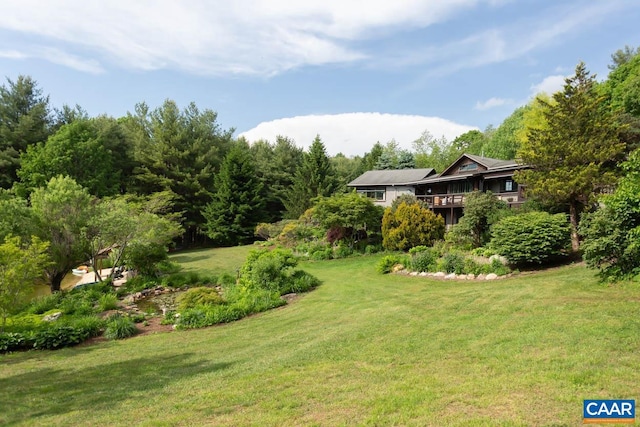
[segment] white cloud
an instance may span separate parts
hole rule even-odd
[[[254,128],[240,134],[251,142],[263,139],[273,142],[278,135],[286,136],[293,139],[299,146],[308,147],[318,133],[326,147],[329,154],[334,155],[340,152],[346,155],[361,155],[369,151],[376,142],[386,143],[394,138],[402,148],[411,149],[411,143],[418,139],[426,129],[435,137],[445,136],[449,141],[463,133],[478,128],[459,124],[441,118],[412,115],[401,115],[377,113],[364,113],[360,112],[331,115],[311,115],[280,119],[261,123]]]
[[[566,76],[560,75],[552,75],[545,78],[540,82],[531,86],[530,88],[531,92],[531,96],[533,97],[539,93],[545,93],[551,95],[558,91],[562,89],[565,83]]]
[[[483,102],[477,101],[474,109],[482,111],[498,107],[512,103],[513,101],[509,99],[499,98],[493,97]]]
[[[294,2],[287,0],[236,0],[227,2],[155,0],[112,0],[101,2],[78,0],[59,0],[54,2],[38,0],[6,0],[3,4],[0,16],[0,29],[13,35],[0,42],[0,49],[16,48],[30,56],[40,53],[40,57],[51,60],[44,52],[56,48],[66,60],[60,61],[77,69],[82,69],[78,61],[68,58],[91,58],[87,71],[96,73],[99,63],[110,63],[127,68],[148,70],[166,68],[174,68],[201,74],[251,74],[268,76],[301,66],[362,61],[371,55],[358,42],[378,39],[390,33],[426,27],[476,7],[481,0],[454,0],[446,2],[435,0],[371,0],[364,2],[337,0],[309,0]],[[495,0],[483,0],[490,6],[495,7],[503,3]],[[47,46],[45,50],[36,49],[31,43]]]

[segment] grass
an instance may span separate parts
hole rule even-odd
[[[178,263],[182,266],[184,271],[196,271],[207,274],[218,275],[222,273],[227,273],[235,276],[238,270],[241,266],[249,251],[258,247],[249,245],[247,246],[240,246],[225,248],[201,249],[177,252],[170,255],[170,260]]]
[[[302,264],[304,268],[324,281],[324,285],[287,307],[230,324],[206,329],[144,336],[128,340],[49,352],[33,352],[0,356],[0,425],[134,425],[153,426],[186,425],[424,425],[480,426],[581,425],[583,398],[640,398],[640,287],[636,284],[604,286],[597,283],[592,272],[578,265],[496,281],[440,281],[375,273],[376,256]],[[197,251],[199,259],[184,259],[211,271],[220,267],[225,250]],[[211,264],[203,257],[212,253]]]

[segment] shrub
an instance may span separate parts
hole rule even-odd
[[[431,271],[435,269],[436,264],[438,256],[434,251],[427,247],[421,246],[412,248],[413,249],[409,252],[412,253],[410,266],[413,271],[424,272]]]
[[[205,287],[195,287],[197,288],[192,288],[183,293],[177,298],[178,310],[181,311],[199,306],[224,304],[224,299],[220,296],[215,288]]]
[[[334,258],[339,259],[348,257],[353,254],[354,250],[347,245],[345,244],[339,244],[334,250],[333,252]]]
[[[414,246],[423,245],[431,246],[435,241],[443,238],[445,230],[444,220],[440,215],[436,215],[430,210],[417,204],[408,205],[402,202],[395,210],[388,208],[384,213],[382,225],[383,245],[386,249],[393,250],[407,250]]]
[[[199,328],[213,325],[221,323],[226,323],[240,319],[248,315],[260,312],[286,304],[277,293],[268,291],[263,289],[249,288],[245,286],[234,286],[229,290],[228,299],[233,303],[226,305],[204,306],[185,310],[176,321],[176,325],[180,329]]]
[[[118,307],[118,297],[114,294],[104,294],[99,297],[98,303],[98,310],[102,312],[115,309]]]
[[[447,240],[451,242],[458,247],[468,249],[480,247],[488,243],[491,237],[490,232],[492,225],[496,223],[503,217],[509,214],[510,211],[506,202],[500,200],[490,191],[484,192],[476,191],[465,195],[465,200],[464,215],[457,224],[455,224],[447,235]]]
[[[69,294],[64,297],[59,306],[60,310],[64,312],[64,314],[69,315],[88,315],[94,313],[93,304],[91,300],[83,298],[83,295],[79,293],[75,294]]]
[[[59,305],[62,299],[63,294],[59,292],[39,297],[32,301],[30,305],[27,310],[29,313],[38,314],[42,314],[55,308]]]
[[[489,247],[506,258],[513,264],[525,264],[534,263],[541,264],[548,261],[554,257],[566,255],[570,244],[570,229],[566,216],[562,214],[551,215],[545,212],[531,212],[523,214],[504,218],[493,226],[492,232],[493,236]]]
[[[106,328],[104,334],[105,338],[111,340],[118,339],[122,339],[130,337],[137,333],[137,328],[133,320],[128,317],[123,316],[118,314],[112,316],[107,320],[106,324]]]
[[[318,261],[323,260],[329,260],[333,258],[333,250],[329,247],[325,247],[327,248],[317,250],[311,253],[310,258],[310,259]]]
[[[247,286],[274,291],[278,291],[283,287],[291,269],[297,265],[297,261],[290,250],[276,249],[272,251],[264,250],[255,250],[251,251],[241,269],[241,274],[240,281]]]
[[[291,275],[290,279],[285,287],[281,290],[281,294],[296,293],[300,293],[309,291],[316,287],[320,285],[321,281],[314,276],[306,272],[301,270],[297,270]]]
[[[27,347],[27,339],[23,333],[0,333],[0,353],[4,353],[16,351],[28,348]]]
[[[465,258],[463,254],[453,251],[447,253],[442,257],[440,266],[444,272],[451,273],[462,274],[465,270]]]
[[[53,324],[48,327],[42,329],[35,332],[34,337],[34,348],[39,349],[57,349],[78,344],[88,338],[88,333],[81,328],[61,323],[58,324]]]
[[[374,254],[380,252],[382,249],[380,245],[372,245],[370,244],[365,246],[364,253],[368,255]]]
[[[73,327],[77,330],[82,331],[83,335],[83,341],[89,338],[94,337],[99,335],[103,328],[105,323],[102,319],[97,316],[93,315],[87,316],[81,316],[60,320],[61,324]]]
[[[395,265],[407,265],[408,258],[404,255],[394,254],[396,255],[388,255],[384,257],[378,262],[377,266],[377,270],[379,273],[386,274],[390,273]]]

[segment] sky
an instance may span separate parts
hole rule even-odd
[[[640,46],[640,0],[418,0],[125,0],[3,0],[0,16],[0,75],[13,80],[25,74],[35,79],[54,107],[81,105],[91,116],[103,114],[119,117],[134,109],[136,103],[145,102],[154,109],[170,98],[183,107],[194,101],[199,108],[217,111],[219,125],[251,140],[266,139],[273,142],[277,134],[290,137],[300,146],[307,147],[319,134],[329,154],[362,155],[375,143],[393,140],[406,149],[425,132],[451,140],[465,131],[499,125],[514,109],[529,102],[537,92],[557,92],[581,60],[601,80],[606,77],[612,54],[626,45]]]

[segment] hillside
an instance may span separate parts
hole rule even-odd
[[[576,425],[581,423],[583,398],[637,398],[640,384],[640,287],[634,284],[606,286],[597,283],[592,272],[578,265],[491,282],[466,281],[454,282],[375,273],[376,256],[302,264],[303,268],[323,280],[323,285],[285,307],[227,325],[204,329],[143,336],[127,340],[46,352],[31,352],[0,356],[0,424],[19,425],[358,425]],[[180,253],[173,256],[191,268],[196,260],[206,270],[208,256],[221,257],[221,251],[198,251],[198,260]]]

